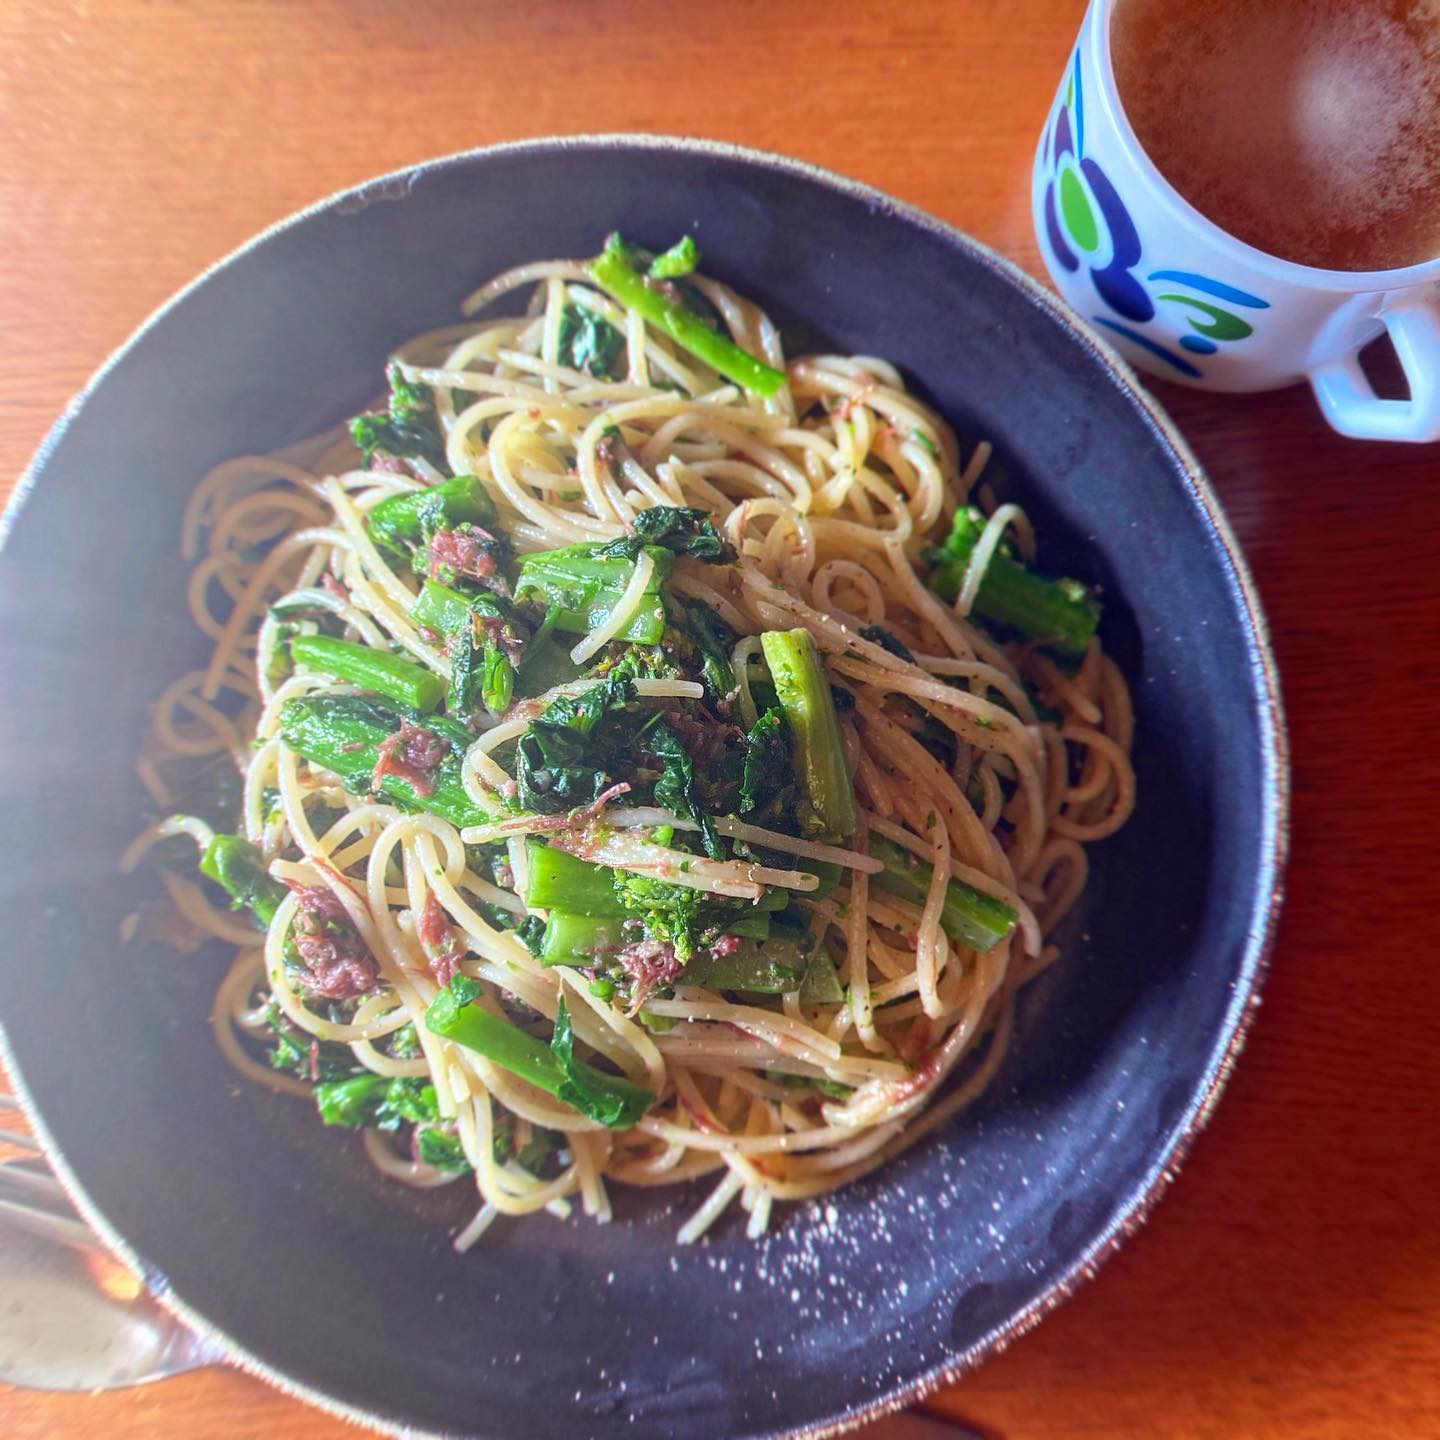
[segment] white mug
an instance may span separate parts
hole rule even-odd
[[[1440,258],[1400,269],[1366,272],[1326,270],[1289,262],[1244,243],[1205,218],[1163,177],[1142,148],[1122,108],[1112,64],[1110,34],[1116,0],[1092,0],[1037,152],[1032,181],[1033,214],[1042,254],[1058,290],[1075,310],[1137,366],[1170,380],[1221,391],[1258,391],[1308,380],[1329,423],[1344,435],[1414,442],[1440,440]],[[1360,368],[1359,349],[1387,330],[1409,381],[1409,400],[1380,399]]]

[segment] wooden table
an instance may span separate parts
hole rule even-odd
[[[1284,677],[1295,762],[1294,846],[1285,919],[1261,1017],[1217,1120],[1144,1233],[1037,1333],[932,1403],[998,1437],[1094,1437],[1105,1440],[1373,1440],[1440,1435],[1440,1064],[1431,1015],[1437,972],[1432,804],[1440,794],[1440,692],[1434,660],[1440,640],[1440,449],[1360,445],[1335,438],[1301,391],[1236,400],[1166,389],[1162,395],[1211,473],[1258,575]],[[1031,150],[1084,7],[1081,0],[914,0],[896,7],[837,0],[466,4],[198,3],[8,1],[0,17],[0,490],[20,471],[57,411],[112,348],[174,289],[263,226],[333,190],[420,158],[502,139],[564,131],[668,130],[778,148],[869,181],[938,214],[1038,271],[1026,200]],[[239,1374],[217,1370],[95,1399],[0,1390],[0,1432],[15,1440],[203,1436],[311,1440],[354,1433]]]

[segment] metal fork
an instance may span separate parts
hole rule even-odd
[[[4,1303],[0,1303],[0,1380],[27,1388],[90,1391],[141,1384],[219,1361],[223,1357],[153,1301],[139,1276],[115,1259],[76,1215],[62,1186],[44,1167],[42,1150],[32,1138],[11,1128],[0,1128],[0,1142],[23,1153],[0,1164],[0,1273],[4,1278]],[[0,1089],[0,1109],[19,1112],[14,1097]]]
[[[8,1303],[0,1304],[0,1381],[26,1388],[91,1392],[142,1384],[225,1360],[223,1356],[154,1302],[140,1277],[113,1257],[74,1212],[64,1188],[44,1167],[43,1152],[31,1136],[0,1126],[0,1143],[22,1151],[22,1156],[0,1162],[0,1270]],[[907,1413],[887,1417],[859,1432],[858,1440],[986,1440],[979,1432],[953,1422]],[[14,1096],[0,1089],[0,1110],[20,1111]]]

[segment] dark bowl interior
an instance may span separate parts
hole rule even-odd
[[[380,1424],[495,1438],[763,1435],[856,1416],[970,1363],[1068,1289],[1141,1213],[1205,1112],[1236,1045],[1272,922],[1285,790],[1277,699],[1252,594],[1205,485],[1116,362],[1003,261],[917,213],[788,161],[716,148],[617,140],[529,144],[462,156],[332,201],[255,242],[188,290],[120,353],[44,447],[0,565],[4,870],[0,1017],[24,1087],[94,1218],[143,1261],[154,1284],[270,1378]],[[463,1260],[448,1245],[459,1197],[422,1199],[375,1176],[352,1139],[322,1132],[304,1105],[240,1082],[217,1052],[206,1017],[225,957],[119,945],[116,928],[135,898],[115,859],[148,808],[131,766],[149,700],[204,651],[185,614],[177,519],[196,477],[224,456],[276,447],[353,412],[374,393],[389,346],[454,316],[458,298],[481,279],[527,257],[592,253],[612,226],[657,245],[693,229],[715,274],[741,285],[805,338],[893,358],[968,438],[989,437],[1038,524],[1047,563],[1105,586],[1105,637],[1135,687],[1140,807],[1127,829],[1093,851],[1093,881],[1066,961],[1027,998],[1013,1056],[980,1106],[883,1173],[818,1205],[787,1211],[758,1245],[730,1222],[697,1248],[674,1246],[676,1201],[628,1197],[610,1227],[544,1217],[502,1227]]]

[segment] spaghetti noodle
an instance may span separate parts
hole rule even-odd
[[[315,1098],[326,1122],[364,1129],[367,1151],[386,1175],[421,1186],[468,1178],[479,1208],[455,1242],[465,1249],[499,1216],[580,1207],[605,1220],[611,1185],[714,1184],[679,1238],[692,1241],[737,1201],[760,1234],[775,1202],[820,1195],[883,1164],[981,1093],[1009,1044],[1013,995],[1059,954],[1048,937],[1085,888],[1086,845],[1121,826],[1134,803],[1128,690],[1093,633],[1099,606],[1085,588],[1035,571],[1035,537],[1017,504],[971,508],[988,446],[963,461],[955,436],[882,359],[816,354],[786,363],[778,330],[753,302],[697,272],[689,240],[656,259],[613,239],[598,261],[530,263],[493,280],[466,302],[467,323],[411,341],[392,357],[389,408],[280,454],[229,460],[199,482],[181,526],[194,619],[214,651],[161,695],[138,771],[165,819],[138,836],[125,867],[155,848],[176,924],[237,947],[213,1009],[223,1052],[248,1078]],[[197,781],[237,766],[243,782],[232,836],[186,802]],[[187,844],[202,851],[200,879],[174,853]]]

